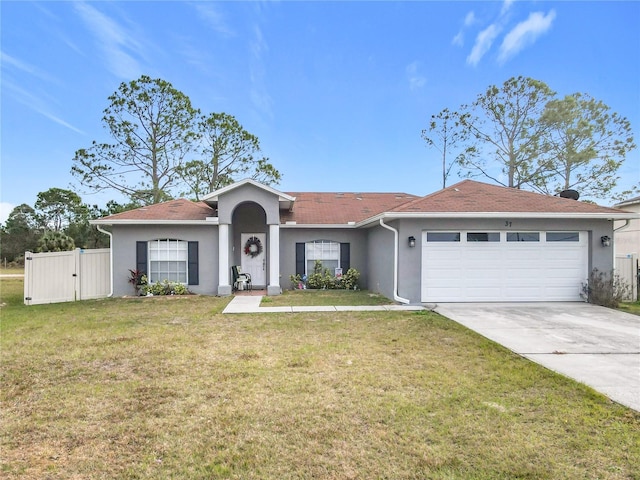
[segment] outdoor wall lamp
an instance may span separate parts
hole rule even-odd
[[[602,236],[601,238],[601,242],[603,247],[609,247],[611,244],[611,238],[608,236]]]
[[[408,243],[411,248],[415,247],[416,243],[416,240],[414,236],[409,236],[408,239]]]

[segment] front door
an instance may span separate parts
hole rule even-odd
[[[266,286],[266,233],[241,233],[241,243],[242,247],[241,254],[241,268],[244,273],[251,274],[252,286]]]

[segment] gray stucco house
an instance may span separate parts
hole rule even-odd
[[[185,283],[193,293],[229,296],[232,292],[232,266],[239,265],[252,276],[253,288],[265,288],[268,295],[277,295],[290,286],[290,275],[309,273],[316,259],[330,269],[355,267],[361,274],[361,286],[404,303],[492,301],[580,301],[581,286],[593,268],[609,272],[613,267],[613,221],[639,217],[637,214],[560,197],[554,197],[467,180],[423,197],[404,193],[282,192],[247,178],[212,193],[197,202],[179,199],[106,217],[92,222],[112,237],[112,288],[116,297],[134,293],[128,281],[130,268],[145,271],[152,281],[167,279]]]

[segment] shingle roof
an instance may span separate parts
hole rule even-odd
[[[127,211],[102,218],[101,221],[125,221],[123,220],[158,221],[164,220],[175,221],[204,220],[208,217],[216,216],[216,212],[204,202],[193,202],[182,198]]]
[[[419,197],[404,193],[371,193],[313,192],[286,192],[296,198],[292,212],[284,211],[280,213],[281,223],[291,222],[295,221],[298,224],[346,224],[350,222],[357,222],[392,209],[402,204]]]
[[[294,222],[298,225],[345,225],[351,222],[357,223],[383,213],[411,214],[434,213],[493,213],[588,214],[621,214],[621,210],[559,197],[543,195],[522,190],[492,185],[471,180],[466,180],[424,197],[401,193],[288,192],[295,200],[292,211],[280,210],[280,223]],[[193,202],[186,199],[178,199],[101,218],[98,223],[121,222],[204,221],[208,217],[217,217],[217,211],[204,202]]]
[[[489,213],[509,212],[514,213],[565,213],[569,214],[580,213],[592,214],[621,213],[615,209],[565,198],[534,193],[528,191],[488,184],[471,180],[464,180],[454,185],[429,195],[417,199],[394,208],[392,212],[437,212],[444,213],[449,212],[464,213],[471,212],[480,213],[484,212]]]

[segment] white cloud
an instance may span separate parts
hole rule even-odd
[[[237,36],[235,32],[227,23],[223,15],[214,7],[212,3],[197,2],[192,4],[201,19],[211,28],[216,32],[226,37],[230,37]]]
[[[453,37],[452,42],[452,44],[455,45],[462,47],[464,44],[464,34],[462,30],[461,30]]]
[[[143,50],[139,41],[118,23],[92,6],[82,2],[74,3],[76,10],[86,25],[88,30],[97,38],[98,43],[104,54],[108,69],[119,78],[130,79],[138,76],[144,71],[134,55]]]
[[[465,17],[464,24],[465,27],[468,27],[474,24],[477,20],[475,16],[474,11],[469,11]]]
[[[0,202],[0,224],[4,224],[15,207],[16,206],[12,204],[7,202]]]
[[[475,43],[466,61],[473,66],[477,65],[484,55],[487,53],[496,37],[500,33],[501,29],[498,25],[494,23],[482,31],[477,35]]]
[[[466,15],[463,22],[463,26],[456,35],[452,38],[452,44],[462,47],[464,44],[464,29],[469,27],[473,25],[478,21],[475,15],[474,11],[469,11]]]
[[[503,63],[515,55],[527,46],[532,44],[536,41],[538,37],[547,32],[551,27],[556,15],[555,10],[551,9],[545,16],[542,12],[534,12],[530,14],[527,20],[519,23],[505,36],[501,45],[498,57],[498,62]]]
[[[504,0],[501,10],[500,15],[504,15],[511,7],[514,1],[515,0]]]
[[[0,51],[0,60],[4,68],[5,67],[11,67],[17,69],[41,79],[46,81],[58,83],[54,78],[47,73],[36,67],[20,60],[7,54],[3,51]]]
[[[427,78],[420,73],[421,63],[418,61],[414,61],[408,65],[405,69],[409,83],[410,90],[415,90],[422,87],[426,84]]]
[[[250,60],[250,66],[249,64],[251,85],[250,92],[250,96],[255,107],[261,112],[272,118],[273,114],[272,108],[273,104],[272,98],[269,94],[266,85],[266,70],[264,58],[269,49],[267,41],[265,39],[260,26],[256,24],[254,27],[254,35],[253,40],[249,42]]]
[[[44,99],[17,85],[11,81],[3,80],[3,86],[5,90],[11,92],[13,98],[27,107],[41,115],[77,133],[84,135],[85,132],[68,123],[59,117],[52,113],[48,103]]]

